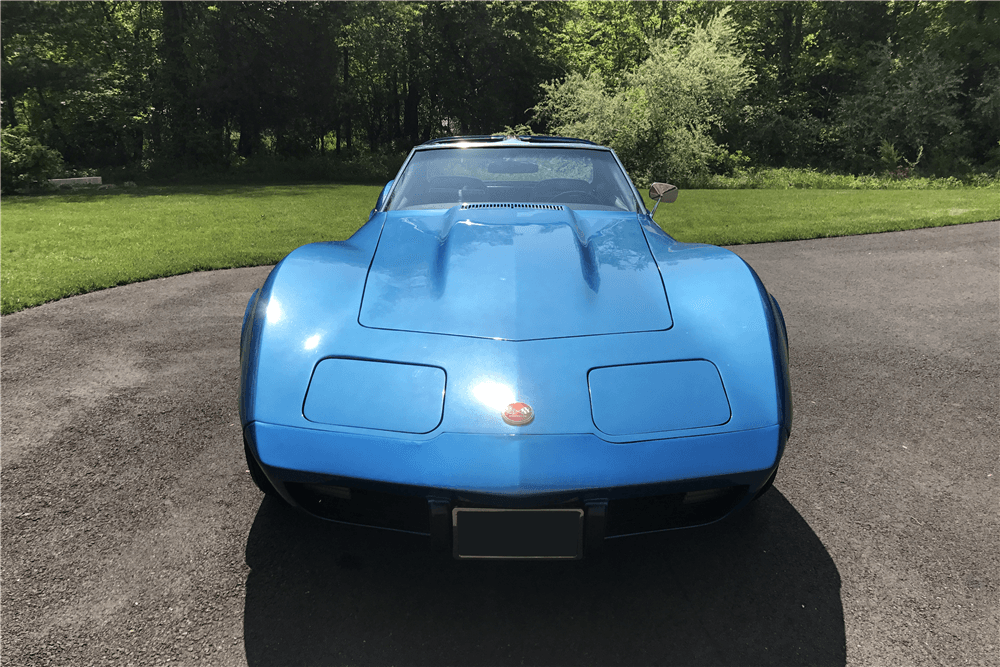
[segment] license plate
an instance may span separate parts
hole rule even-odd
[[[453,512],[453,548],[455,557],[461,559],[579,559],[582,555],[583,509],[535,509],[455,508]]]

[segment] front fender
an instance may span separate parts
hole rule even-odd
[[[775,299],[768,293],[757,274],[742,258],[726,249],[709,245],[680,243],[664,232],[648,218],[641,219],[651,251],[660,269],[675,319],[675,327],[682,331],[697,324],[701,336],[714,338],[716,342],[713,359],[725,376],[727,369],[744,372],[742,381],[726,383],[727,391],[733,386],[750,388],[747,399],[768,396],[767,402],[786,435],[790,433],[792,414],[791,395],[788,368],[788,344],[784,319]]]
[[[263,385],[272,390],[276,387],[289,387],[289,391],[296,391],[295,383],[303,380],[289,376],[289,369],[297,367],[304,348],[308,351],[311,337],[336,334],[336,322],[356,321],[366,274],[376,247],[384,214],[378,214],[346,241],[315,243],[297,248],[274,267],[261,288],[255,292],[247,306],[241,337],[241,362],[240,415],[243,426],[256,419],[258,387]]]

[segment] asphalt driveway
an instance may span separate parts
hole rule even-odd
[[[236,408],[239,327],[247,297],[265,278],[268,267],[193,274],[121,287],[44,305],[0,319],[2,587],[1,663],[8,665],[323,665],[327,664],[642,665],[1000,665],[1000,493],[1000,221],[887,234],[737,247],[783,306],[789,332],[796,422],[775,488],[747,513],[706,529],[617,540],[599,557],[572,563],[458,563],[428,550],[422,539],[316,522],[261,497],[246,474]]]

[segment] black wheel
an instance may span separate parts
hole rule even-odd
[[[244,447],[247,465],[252,479],[255,485],[266,495],[274,497],[278,497],[277,492],[268,479],[252,454],[245,438],[244,439]]]

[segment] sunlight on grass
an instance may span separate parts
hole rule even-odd
[[[337,185],[300,185],[296,186],[190,186],[152,187],[126,191],[77,193],[35,197],[5,197],[2,205],[3,227],[0,281],[3,314],[58,298],[137,281],[200,270],[274,264],[296,247],[310,242],[346,239],[365,222],[381,188],[377,186]],[[945,190],[891,191],[785,190],[682,190],[676,203],[659,206],[656,221],[678,240],[726,245],[859,234],[1000,219],[1000,202],[995,188],[966,188]]]
[[[3,314],[57,298],[122,284],[193,271],[275,263],[294,248],[309,242],[347,239],[367,218],[381,188],[374,186],[309,185],[305,186],[148,188],[115,194],[93,193],[26,198],[5,197],[2,207],[3,219],[2,266],[0,270]]]
[[[853,235],[940,226],[996,219],[1000,218],[1000,193],[995,189],[964,188],[945,190],[904,190],[886,191],[864,190],[682,190],[676,203],[660,205],[655,221],[667,232],[681,241],[728,245]]]

